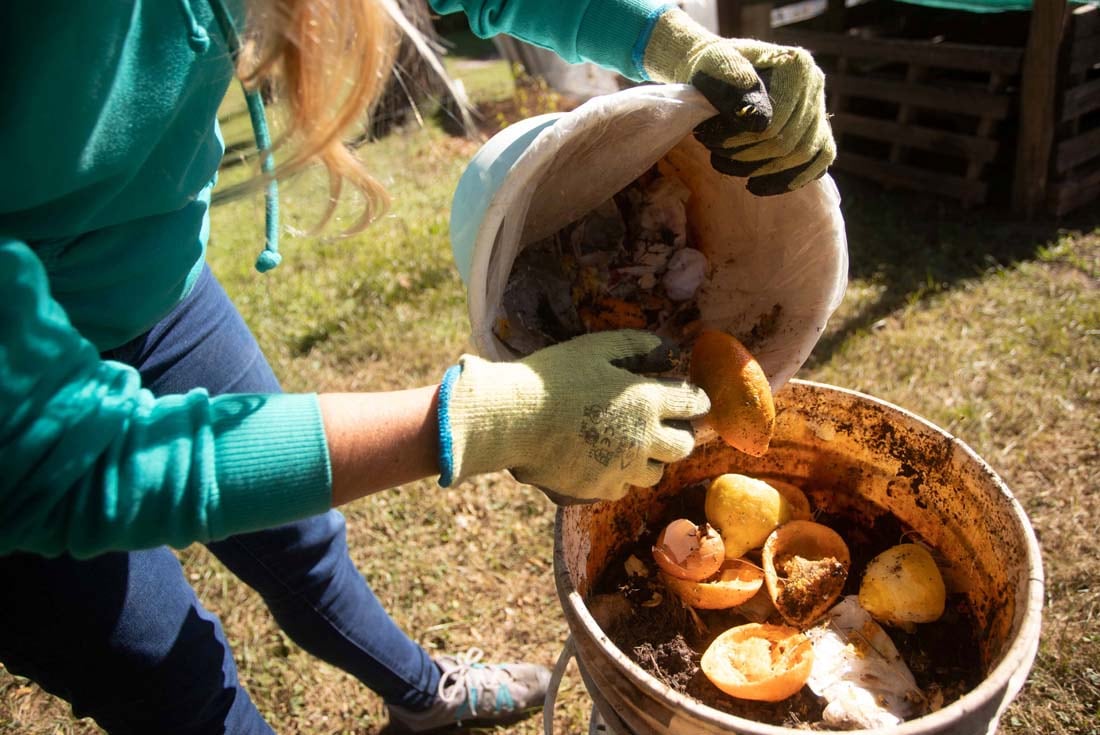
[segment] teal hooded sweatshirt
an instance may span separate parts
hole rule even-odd
[[[219,3],[240,27],[244,18],[244,0],[3,0],[0,11],[0,295],[0,554],[18,550],[85,557],[110,550],[185,545],[272,526],[324,511],[331,503],[331,468],[317,398],[312,394],[210,396],[203,390],[158,398],[142,387],[137,371],[98,355],[147,331],[188,293],[202,267],[209,228],[210,197],[223,148],[215,115],[234,73],[226,42],[210,3]],[[504,32],[558,52],[569,61],[591,60],[641,80],[640,55],[663,5],[641,0],[432,0],[437,12],[465,11],[475,32],[483,36]]]

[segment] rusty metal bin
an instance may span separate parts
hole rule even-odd
[[[940,710],[887,730],[861,731],[897,735],[976,735],[996,732],[998,720],[1022,686],[1037,652],[1043,596],[1043,574],[1038,544],[1025,512],[993,470],[962,441],[906,410],[866,395],[822,384],[794,380],[776,394],[778,420],[769,452],[756,459],[717,442],[700,445],[691,457],[668,468],[664,480],[654,489],[638,489],[618,502],[560,508],[556,519],[554,561],[556,586],[571,635],[566,651],[574,651],[583,680],[600,714],[618,735],[696,735],[700,733],[742,733],[752,735],[791,735],[801,731],[757,722],[718,711],[667,687],[624,655],[598,626],[586,606],[586,597],[611,560],[649,525],[659,522],[670,499],[686,486],[728,471],[782,479],[851,500],[854,505],[892,515],[932,545],[947,562],[941,567],[948,590],[967,596],[983,638],[978,642],[985,677],[977,687]],[[555,674],[558,678],[569,658],[564,654]],[[552,722],[552,690],[545,722]]]

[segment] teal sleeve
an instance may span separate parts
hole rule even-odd
[[[534,45],[552,50],[570,63],[589,61],[614,70],[633,80],[646,80],[641,60],[656,19],[673,4],[656,0],[559,0],[553,3],[542,0],[429,0],[433,9],[442,14],[464,11],[475,34],[485,38],[501,33],[513,36]]]
[[[80,558],[111,550],[145,548],[165,544],[178,547],[283,523],[326,510],[331,503],[331,471],[318,401],[314,395],[228,395],[211,398],[204,390],[157,398],[141,387],[140,376],[129,366],[101,360],[94,346],[71,327],[63,309],[50,297],[46,272],[34,252],[22,242],[0,237],[0,371],[0,531],[0,554],[19,550],[51,555],[68,552]]]

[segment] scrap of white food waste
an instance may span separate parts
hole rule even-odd
[[[678,251],[670,258],[662,283],[669,298],[675,301],[686,301],[693,298],[705,279],[708,263],[706,256],[698,250],[690,248],[685,248]]]
[[[691,192],[679,179],[671,177],[658,177],[642,189],[628,188],[625,192],[632,214],[627,223],[628,229],[634,236],[631,264],[618,268],[618,273],[635,277],[640,288],[649,291],[655,287],[662,272],[671,267],[671,260],[688,246],[686,204]],[[685,301],[694,295],[695,287],[689,293],[678,298],[668,294],[675,301]],[[703,258],[703,271],[705,276],[706,260],[698,250],[692,250]],[[686,284],[679,289],[687,290]]]
[[[852,595],[846,597],[829,611],[823,621],[805,633],[812,641],[814,658],[812,670],[807,683],[811,690],[828,702],[822,714],[825,723],[833,727],[848,729],[891,727],[922,712],[925,699],[914,678],[889,636],[858,603],[858,596]]]
[[[651,233],[650,237],[655,240],[665,239],[658,233],[667,232],[672,235],[671,248],[676,249],[683,248],[687,243],[687,226],[685,206],[692,192],[678,179],[673,177],[660,177],[648,186],[644,193],[644,206],[640,207],[638,223],[643,233]]]

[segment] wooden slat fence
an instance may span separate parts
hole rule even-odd
[[[1062,215],[1100,198],[1100,8],[1094,5],[1076,7],[1071,15],[1071,24],[1067,33],[1065,54],[1066,62],[1061,87],[1058,121],[1051,164],[1052,170],[1048,209],[1054,214]]]
[[[1021,72],[1023,49],[903,39],[861,38],[853,34],[789,28],[774,31],[775,42],[808,48],[827,72],[828,103],[839,151],[836,167],[890,186],[937,192],[972,206],[986,202],[990,194],[989,171],[1006,142],[1000,134],[1002,124],[1016,112],[1012,85]]]

